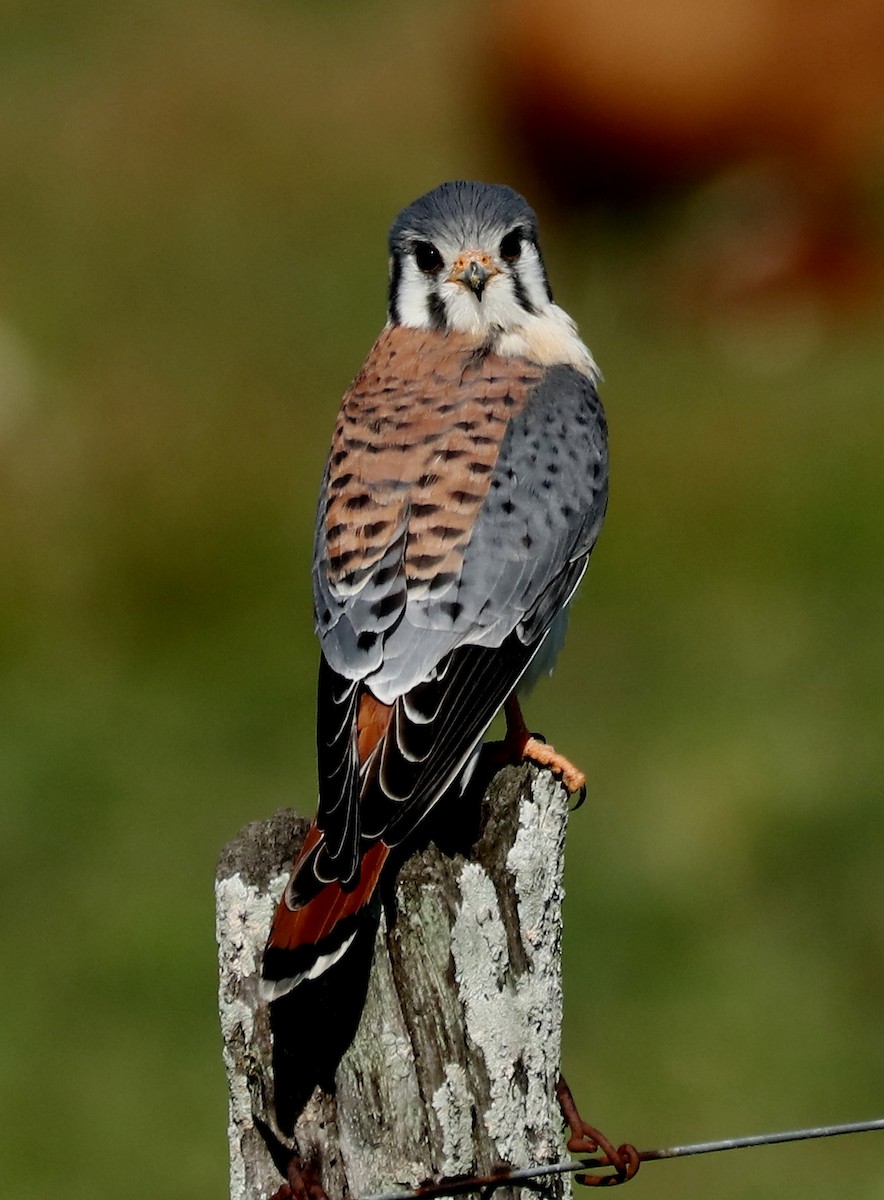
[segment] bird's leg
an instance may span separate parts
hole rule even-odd
[[[585,798],[586,784],[585,774],[538,736],[530,732],[526,724],[515,691],[507,700],[504,707],[507,725],[506,737],[503,743],[504,750],[509,761],[527,760],[548,768],[561,779],[570,792],[581,792],[580,802]]]
[[[640,1165],[640,1158],[634,1147],[627,1143],[616,1148],[600,1131],[585,1122],[580,1114],[573,1096],[564,1076],[560,1074],[556,1089],[556,1095],[564,1118],[571,1132],[567,1145],[568,1150],[577,1155],[594,1155],[600,1150],[616,1173],[612,1176],[584,1175],[577,1176],[577,1181],[592,1186],[626,1182],[636,1174]]]

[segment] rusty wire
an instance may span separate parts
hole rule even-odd
[[[483,1200],[499,1187],[526,1184],[546,1177],[574,1173],[579,1182],[591,1182],[596,1186],[613,1186],[626,1181],[634,1176],[638,1163],[685,1157],[736,1149],[839,1136],[884,1129],[884,1119],[873,1120],[724,1139],[635,1152],[637,1161],[633,1169],[631,1163],[624,1169],[622,1161],[612,1160],[606,1154],[531,1167],[514,1169],[503,1167],[488,1175],[461,1175],[429,1180],[413,1189],[366,1195],[360,1200],[432,1200],[436,1198],[479,1192],[483,1194]],[[580,1172],[605,1170],[613,1167],[615,1174],[580,1176]],[[619,1147],[618,1154],[633,1148]]]

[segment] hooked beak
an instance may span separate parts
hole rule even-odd
[[[461,283],[472,291],[480,302],[488,280],[500,272],[486,255],[475,255],[463,256],[456,261],[449,277],[449,281]]]

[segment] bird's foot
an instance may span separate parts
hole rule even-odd
[[[560,778],[570,793],[580,792],[581,796],[578,805],[586,797],[586,775],[551,746],[534,735],[530,735],[521,747],[521,758],[547,768]]]
[[[500,745],[501,757],[506,761],[512,762],[529,761],[552,771],[564,784],[570,793],[580,793],[575,807],[579,807],[586,798],[586,775],[559,753],[538,733],[530,731],[525,723],[517,697],[513,693],[505,705],[507,727],[505,740]]]
[[[556,1088],[556,1093],[563,1116],[571,1132],[567,1145],[568,1150],[577,1155],[594,1155],[600,1151],[606,1160],[598,1165],[613,1167],[614,1175],[575,1175],[576,1182],[589,1186],[610,1186],[626,1182],[635,1176],[640,1166],[639,1154],[631,1144],[625,1143],[616,1148],[603,1133],[583,1120],[564,1075],[560,1075]]]

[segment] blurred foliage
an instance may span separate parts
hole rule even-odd
[[[310,627],[309,554],[315,493],[338,399],[383,321],[387,224],[401,205],[445,177],[525,178],[500,145],[482,94],[482,41],[473,7],[367,4],[31,2],[6,4],[0,18],[0,652],[3,658],[0,848],[7,932],[1,985],[2,1192],[23,1200],[45,1195],[214,1198],[226,1192],[225,1090],[216,1020],[211,872],[219,848],[243,824],[285,804],[312,810],[315,648]],[[604,367],[614,463],[610,519],[573,618],[568,654],[529,704],[530,719],[590,770],[591,802],[573,819],[568,856],[565,1069],[587,1115],[616,1138],[655,1144],[879,1115],[884,1069],[884,820],[881,809],[884,642],[884,428],[882,319],[810,338],[762,323],[726,340],[671,310],[649,268],[660,232],[652,220],[625,228],[542,213],[552,279]],[[634,1188],[654,1197],[874,1197],[884,1186],[884,1148],[875,1138],[649,1167]]]

